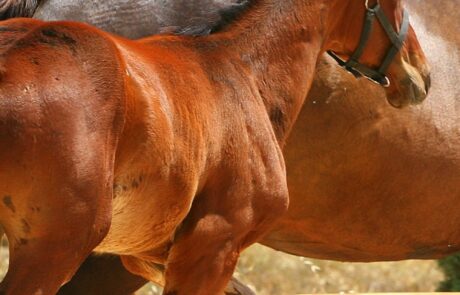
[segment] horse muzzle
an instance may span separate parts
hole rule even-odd
[[[397,79],[396,81],[392,81],[391,86],[386,89],[388,102],[395,108],[401,108],[406,106],[419,104],[425,100],[428,95],[431,85],[431,77],[430,72],[427,66],[422,67],[422,71],[408,64],[405,65],[406,70],[403,75],[397,75],[392,79]]]

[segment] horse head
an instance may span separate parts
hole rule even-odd
[[[338,0],[330,1],[329,20],[329,31],[323,48],[342,66],[357,77],[363,76],[385,87],[388,101],[392,106],[400,108],[409,104],[416,104],[421,102],[426,98],[430,85],[430,70],[423,52],[414,31],[410,25],[408,12],[404,10],[401,0],[375,0],[347,1]]]

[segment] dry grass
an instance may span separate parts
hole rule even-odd
[[[435,261],[412,261],[377,263],[342,263],[330,261],[315,260],[302,258],[274,251],[268,248],[256,245],[244,252],[240,260],[236,273],[237,278],[249,285],[260,295],[276,295],[306,293],[348,293],[371,292],[416,292],[423,291],[427,292],[434,291],[438,283],[443,277]],[[139,291],[137,295],[154,295],[161,294],[160,289],[154,286],[148,286]]]
[[[434,291],[437,284],[443,277],[434,261],[412,261],[381,263],[341,263],[329,261],[313,260],[296,257],[279,252],[257,245],[245,251],[240,259],[236,274],[239,279],[249,285],[261,295],[276,295],[306,293],[347,293],[370,292],[403,292]],[[161,294],[161,289],[150,284],[136,294],[141,295],[154,295]],[[8,254],[5,248],[0,253],[0,276],[3,276],[7,269],[7,260]]]

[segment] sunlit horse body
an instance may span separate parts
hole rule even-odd
[[[456,214],[446,215],[445,207],[455,211],[455,202],[445,201],[449,196],[455,200],[458,196],[459,171],[458,136],[458,79],[454,70],[459,67],[458,49],[460,44],[457,33],[460,25],[453,2],[408,1],[410,10],[415,12],[418,19],[416,27],[419,31],[429,29],[422,36],[423,44],[429,48],[428,55],[434,63],[434,87],[431,93],[431,99],[421,108],[411,108],[401,111],[395,111],[386,104],[379,88],[365,82],[359,82],[327,62],[321,65],[312,92],[295,125],[285,150],[291,203],[290,209],[262,243],[279,250],[306,256],[349,261],[374,261],[411,258],[435,258],[458,249],[454,238],[444,238],[455,235],[455,227],[448,227],[445,222],[455,222]],[[127,294],[128,290],[134,290],[143,284],[143,280],[124,274],[117,261],[100,257],[89,261],[71,284],[62,290],[63,294],[88,294],[87,284],[92,285],[90,289],[97,295],[104,289],[109,294]],[[153,28],[130,23],[134,35],[150,33]],[[162,13],[167,24],[181,24],[167,11]],[[427,204],[443,208],[414,214]],[[414,142],[431,144],[423,146],[423,153]],[[105,17],[100,19],[115,22],[124,20]],[[410,200],[405,207],[401,207],[400,199]],[[439,173],[439,166],[449,165],[443,173]],[[131,8],[127,11],[145,11],[149,9]],[[326,220],[324,216],[337,216],[342,213],[340,217]],[[362,201],[367,199],[369,207],[362,207]],[[108,29],[120,26],[101,24]],[[437,233],[423,235],[423,230]],[[407,137],[409,131],[417,136]],[[399,207],[399,215],[392,214]],[[412,217],[412,222],[402,222]],[[45,5],[41,8],[53,11]],[[339,144],[340,149],[331,149]],[[450,55],[450,59],[439,58]],[[383,230],[391,230],[386,235]]]
[[[458,250],[456,239],[456,226],[448,226],[457,219],[455,203],[459,196],[460,171],[459,138],[459,80],[456,71],[460,65],[458,32],[460,27],[458,11],[453,8],[457,2],[408,1],[418,32],[422,32],[422,45],[428,49],[428,56],[433,64],[433,88],[429,99],[423,106],[397,111],[388,106],[379,87],[353,78],[327,61],[321,64],[312,90],[295,125],[285,150],[291,205],[288,212],[262,242],[276,249],[308,257],[316,257],[346,261],[376,261],[412,258],[436,258]],[[124,294],[141,286],[143,281],[123,273],[116,260],[101,257],[88,262],[72,283],[63,290],[63,294],[80,294],[88,282],[96,294],[102,290]],[[130,282],[117,283],[123,277]],[[368,200],[366,208],[361,200]],[[427,205],[432,208],[421,212]],[[400,200],[408,201],[404,207]],[[325,220],[324,216],[337,217]]]
[[[46,23],[23,19],[3,23],[3,48],[2,95],[0,113],[0,156],[2,160],[0,190],[3,196],[0,218],[10,242],[11,263],[9,271],[1,286],[4,294],[52,294],[68,279],[91,250],[123,255],[124,264],[131,271],[152,280],[157,280],[158,264],[165,265],[166,294],[216,294],[221,292],[230,276],[241,249],[258,240],[286,208],[287,196],[283,161],[280,150],[308,91],[317,58],[327,48],[346,56],[357,43],[357,38],[344,38],[343,22],[358,33],[365,10],[363,3],[340,1],[299,1],[287,2],[253,1],[237,22],[218,34],[199,38],[162,36],[135,42],[113,37],[90,27],[72,23]],[[424,100],[428,70],[412,30],[405,46],[390,67],[389,77],[393,83],[388,92],[390,101],[397,105]],[[369,66],[377,66],[389,43],[381,28],[377,29],[362,60]],[[398,1],[388,1],[381,6],[397,28],[403,14]],[[352,17],[346,13],[349,9],[357,14]],[[40,265],[42,272],[34,271]]]

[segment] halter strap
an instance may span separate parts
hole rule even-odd
[[[363,28],[357,48],[347,61],[340,58],[337,54],[330,50],[326,52],[341,66],[358,78],[363,76],[385,87],[390,85],[389,79],[386,75],[388,68],[403,45],[408,33],[409,25],[409,16],[406,10],[403,11],[403,21],[398,35],[394,29],[390,22],[382,10],[380,5],[378,2],[373,8],[366,8],[366,14]],[[390,40],[392,44],[381,64],[377,70],[360,63],[359,60],[363,53],[366,47],[373,29],[373,25],[376,18],[379,21]]]

